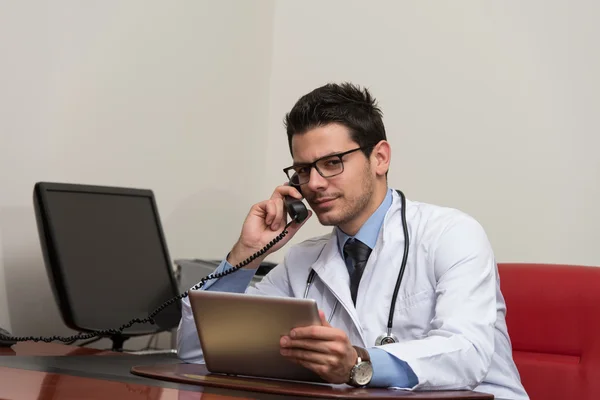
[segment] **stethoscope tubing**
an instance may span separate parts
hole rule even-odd
[[[397,191],[401,198],[401,216],[404,238],[404,251],[399,273],[395,286],[391,302],[390,307],[387,325],[387,335],[390,336],[392,331],[394,310],[397,298],[407,263],[409,250],[409,237],[406,216],[406,200],[404,195],[399,189]],[[311,269],[308,277],[304,294],[304,298],[307,298],[311,286],[314,280],[316,273],[314,269]],[[329,318],[330,322],[338,304],[337,299],[332,313]]]

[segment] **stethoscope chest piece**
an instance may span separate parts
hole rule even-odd
[[[389,332],[381,334],[376,340],[374,345],[379,346],[388,344],[397,343],[399,342],[397,337]]]

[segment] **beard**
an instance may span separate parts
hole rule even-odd
[[[312,208],[315,209],[312,202],[321,198],[336,197],[335,205],[332,209],[320,212],[316,210],[315,213],[320,223],[325,226],[335,226],[347,224],[358,217],[365,209],[369,204],[373,195],[375,186],[375,181],[370,173],[371,168],[368,163],[360,178],[360,182],[357,182],[360,186],[362,190],[357,195],[350,197],[343,193],[329,193],[312,196],[308,201]]]

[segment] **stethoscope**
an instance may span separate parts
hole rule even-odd
[[[387,326],[387,331],[383,333],[376,339],[375,344],[377,346],[399,342],[396,336],[392,334],[394,309],[399,290],[404,273],[407,261],[409,249],[409,240],[408,229],[406,219],[406,200],[404,195],[400,190],[396,190],[401,198],[401,215],[404,237],[404,250],[403,257],[398,277],[396,283],[391,302]],[[314,280],[316,273],[312,268],[308,277],[304,294],[304,298],[308,297],[309,290]],[[337,308],[338,302],[336,301],[333,311],[330,314],[328,321],[330,321]]]

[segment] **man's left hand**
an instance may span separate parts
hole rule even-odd
[[[280,341],[281,354],[293,361],[313,371],[329,383],[339,384],[348,382],[352,367],[356,364],[358,356],[356,351],[352,346],[348,337],[342,330],[334,328],[327,322],[323,312],[319,310],[322,326],[312,326],[295,328],[291,331],[289,336],[283,336]]]

